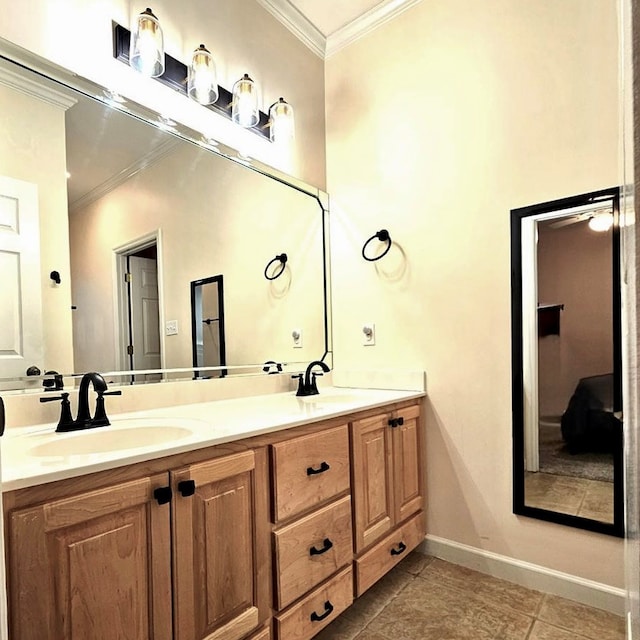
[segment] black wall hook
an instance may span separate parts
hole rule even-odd
[[[61,277],[59,272],[55,270],[50,272],[50,279],[57,284],[61,284]]]
[[[286,263],[288,259],[286,252],[281,254],[277,255],[270,261],[265,268],[264,273],[264,277],[268,280],[274,280],[280,276],[284,271]],[[272,276],[268,275],[268,271],[271,266],[276,262],[280,262],[280,267],[276,269]]]
[[[388,253],[391,247],[392,242],[389,233],[386,229],[382,229],[368,239],[365,243],[362,249],[362,256],[365,260],[370,261],[376,261],[380,259]],[[374,257],[368,257],[366,254],[366,249],[369,244],[376,239],[387,244],[385,249],[381,254]]]

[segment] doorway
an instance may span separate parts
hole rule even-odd
[[[159,374],[152,371],[162,368],[162,345],[160,327],[160,317],[158,265],[158,243],[156,234],[116,250],[119,288],[119,361],[121,370],[142,372],[131,377],[131,382],[146,382],[159,379]]]

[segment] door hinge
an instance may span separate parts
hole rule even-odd
[[[127,348],[127,354],[129,355],[133,355],[134,353],[134,349],[133,345],[128,345]]]
[[[124,279],[126,283],[131,283],[132,281],[132,274],[130,273],[125,273],[124,275]]]

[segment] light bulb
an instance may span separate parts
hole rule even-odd
[[[270,138],[272,142],[281,143],[285,143],[293,139],[295,135],[294,118],[293,108],[281,97],[278,101],[271,106],[269,112]]]
[[[258,112],[257,91],[253,81],[246,73],[243,78],[237,81],[233,88],[232,115],[232,120],[241,126],[247,128],[255,126],[259,120]]]
[[[188,71],[188,95],[197,102],[204,105],[213,104],[218,98],[218,92],[217,77],[215,65],[213,58],[210,52],[201,44],[199,48],[194,51],[191,64]]]
[[[603,213],[592,216],[589,220],[588,223],[589,228],[594,231],[599,232],[605,232],[609,230],[612,226],[613,222],[613,216],[609,213]]]
[[[137,17],[136,26],[131,35],[130,54],[129,58],[130,66],[141,73],[150,77],[159,77],[164,71],[164,55],[163,34],[159,22],[151,10],[148,8]]]

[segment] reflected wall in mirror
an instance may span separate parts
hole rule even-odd
[[[0,340],[0,389],[20,388],[23,383],[1,380],[24,375],[30,365],[67,374],[92,370],[107,372],[147,369],[189,368],[193,365],[191,283],[215,273],[224,276],[226,366],[261,369],[266,360],[300,365],[324,356],[329,350],[327,311],[326,215],[317,190],[251,168],[249,159],[233,159],[212,151],[212,142],[201,146],[199,133],[179,127],[167,130],[0,58],[0,97],[4,108],[0,126],[0,175],[10,182],[0,182],[0,260],[14,276],[0,303],[3,310]],[[284,252],[289,256],[287,286],[263,279],[264,266],[274,255]],[[25,233],[21,246],[41,249],[23,257],[28,269],[19,274],[14,258],[17,229]],[[296,349],[290,335],[293,328],[304,329],[304,347]],[[61,284],[52,283],[47,275],[54,269],[62,275]],[[31,219],[17,220],[15,210],[31,210]],[[137,105],[126,103],[118,108],[136,112]],[[27,343],[33,343],[34,351],[25,353]],[[98,87],[93,95],[106,95]]]
[[[616,535],[623,535],[621,320],[619,226],[619,188],[612,188],[511,211],[513,381],[514,513]]]

